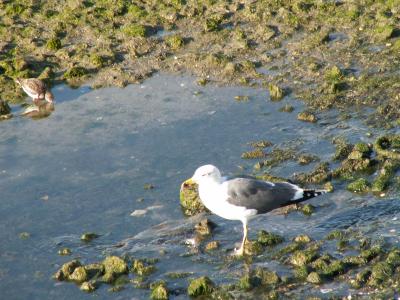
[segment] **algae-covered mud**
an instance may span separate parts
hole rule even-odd
[[[179,77],[159,74],[136,86],[91,90],[87,85],[74,90],[62,85],[53,87],[58,108],[47,118],[36,120],[17,117],[2,123],[0,152],[2,199],[0,206],[0,289],[5,299],[84,299],[94,296],[99,299],[122,298],[182,299],[199,296],[227,299],[260,296],[271,298],[316,297],[324,298],[354,295],[366,298],[372,296],[393,297],[398,278],[399,255],[397,234],[400,229],[396,154],[399,147],[395,130],[385,132],[363,126],[364,113],[351,113],[345,118],[336,110],[321,114],[318,123],[297,120],[297,114],[307,109],[288,94],[281,101],[271,101],[265,89],[234,87],[199,86],[195,77]],[[196,167],[205,163],[213,163],[230,175],[250,175],[269,180],[292,180],[306,187],[328,188],[334,192],[313,200],[303,207],[274,212],[251,221],[247,257],[240,259],[231,256],[234,244],[241,242],[242,224],[191,210],[192,217],[185,217],[180,205],[180,188],[183,181],[192,175]],[[284,106],[292,106],[292,114],[281,110]]]
[[[300,0],[286,1],[274,0],[252,1],[177,0],[171,1],[53,1],[1,1],[0,6],[0,99],[15,102],[23,100],[23,94],[12,81],[17,77],[38,77],[53,84],[64,80],[75,87],[90,79],[92,86],[123,86],[141,81],[158,71],[185,72],[197,76],[199,84],[218,83],[260,87],[270,90],[272,99],[278,101],[284,96],[291,93],[306,102],[309,107],[320,110],[339,108],[346,111],[353,107],[374,107],[369,114],[369,124],[389,127],[398,126],[400,29],[399,25],[400,11],[400,1],[375,1],[369,0],[347,1]],[[313,117],[300,114],[300,118],[313,121]]]

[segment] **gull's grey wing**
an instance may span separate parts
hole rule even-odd
[[[283,182],[277,183],[272,183],[264,181],[244,178],[238,178],[227,181],[227,189],[228,197],[227,201],[232,204],[238,206],[243,206],[249,209],[256,209],[258,214],[262,214],[277,208],[291,204],[291,202],[297,195],[295,193],[303,190],[292,184]]]

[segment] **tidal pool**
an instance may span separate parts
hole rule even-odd
[[[239,173],[251,173],[255,160],[241,160],[241,153],[250,149],[248,142],[267,139],[278,145],[294,145],[301,151],[317,155],[323,160],[329,160],[335,151],[330,138],[341,134],[351,141],[373,141],[364,134],[372,130],[361,125],[362,113],[352,119],[339,121],[337,112],[326,113],[322,121],[315,124],[300,122],[295,117],[303,108],[301,103],[289,97],[280,102],[270,102],[266,90],[237,87],[198,86],[193,78],[159,74],[139,85],[131,85],[123,89],[111,88],[92,90],[86,86],[76,89],[60,86],[55,87],[56,109],[50,117],[38,120],[18,117],[0,123],[0,182],[1,190],[0,213],[0,290],[2,299],[140,299],[149,297],[149,291],[128,286],[123,290],[113,294],[107,290],[109,286],[103,285],[92,294],[85,294],[73,283],[56,281],[51,277],[64,262],[77,258],[86,263],[103,260],[105,253],[122,254],[126,252],[138,257],[160,257],[159,250],[165,250],[152,279],[164,279],[167,272],[191,272],[194,276],[207,275],[217,283],[227,283],[237,279],[244,268],[243,260],[224,265],[224,258],[241,238],[241,223],[222,219],[215,216],[210,217],[218,226],[214,239],[221,241],[221,249],[213,253],[202,253],[186,256],[191,250],[184,242],[190,235],[193,220],[184,217],[179,206],[179,190],[181,182],[189,177],[199,165],[210,163],[217,165],[227,175]],[[309,201],[319,208],[311,217],[295,212],[286,217],[272,213],[253,220],[250,225],[250,239],[260,228],[280,234],[288,241],[298,234],[305,233],[316,239],[324,236],[333,229],[352,226],[363,229],[372,238],[378,235],[389,238],[396,244],[400,207],[393,194],[393,200],[378,200],[372,196],[359,196],[346,192],[339,184],[334,193]],[[304,167],[290,160],[273,169],[274,175],[289,177],[296,172],[312,170],[314,164]],[[330,283],[325,286],[305,291],[311,294],[346,295],[349,289]],[[168,279],[168,286],[177,291],[186,289],[187,279]],[[79,241],[83,232],[94,232],[102,236],[89,243]],[[268,259],[264,264],[280,273],[288,272],[284,267]],[[286,103],[290,103],[295,109],[293,113],[283,113],[278,110]],[[61,256],[56,253],[65,246],[71,249],[72,256]],[[249,96],[249,101],[235,101],[234,96]],[[177,292],[172,298],[186,299],[186,294]],[[131,216],[134,210],[143,210],[139,215]],[[154,189],[144,189],[147,184],[153,185]]]

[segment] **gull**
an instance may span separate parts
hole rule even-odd
[[[325,190],[309,190],[303,189],[296,185],[286,182],[271,182],[249,178],[235,178],[229,179],[221,176],[219,169],[212,165],[205,165],[198,168],[192,177],[184,182],[184,184],[191,184],[196,183],[198,186],[199,196],[202,203],[213,213],[225,219],[242,221],[243,227],[243,239],[239,250],[235,249],[235,253],[241,257],[244,253],[244,247],[247,240],[248,231],[247,222],[257,215],[264,214],[277,208],[301,202],[328,192]]]

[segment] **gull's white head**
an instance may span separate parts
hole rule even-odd
[[[200,167],[195,171],[195,172],[191,179],[191,180],[200,185],[203,182],[209,181],[220,182],[221,180],[221,174],[218,168],[212,165],[205,165]]]

